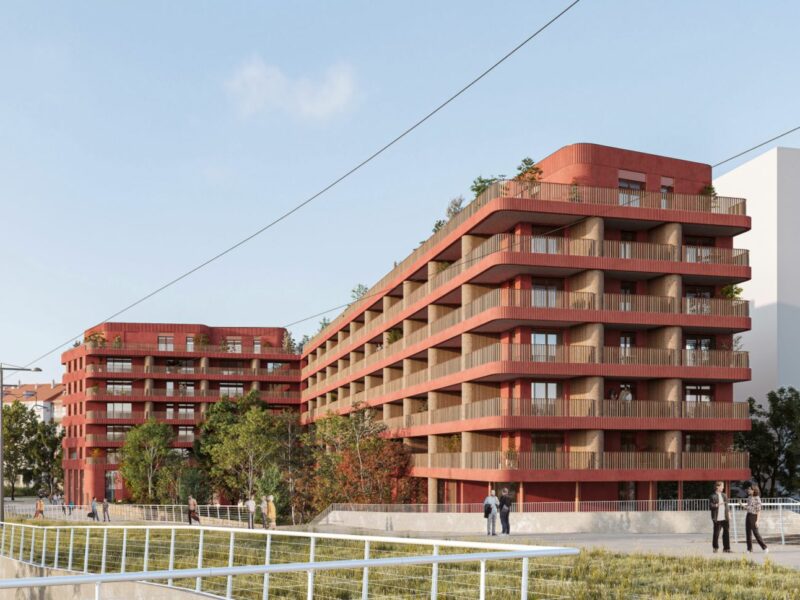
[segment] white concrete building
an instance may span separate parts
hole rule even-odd
[[[800,254],[797,243],[800,238],[800,149],[776,147],[714,179],[714,186],[720,196],[730,195],[747,198],[747,214],[752,216],[752,230],[737,238],[738,245],[749,250],[753,279],[743,284],[743,297],[752,300],[752,330],[742,335],[743,350],[749,350],[753,380],[736,384],[734,388],[735,400],[742,400],[752,396],[762,403],[769,391],[782,386],[800,387]]]

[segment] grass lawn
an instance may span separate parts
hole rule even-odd
[[[639,598],[741,600],[778,600],[800,598],[800,572],[766,563],[762,565],[750,562],[638,554],[616,554],[595,550],[585,550],[577,557],[530,560],[529,582],[530,598],[565,598],[581,600],[602,600]],[[429,598],[431,568],[426,566],[370,570],[370,598]],[[479,565],[466,563],[439,566],[439,598],[475,600],[478,596]],[[343,570],[316,573],[314,597],[321,600],[360,598],[362,571]],[[518,599],[521,576],[521,560],[487,562],[487,599]],[[90,572],[100,572],[104,527],[94,527],[89,530],[89,553],[85,552],[87,530],[77,530],[73,542],[73,569],[82,571],[85,565]],[[235,529],[234,565],[263,564],[265,559],[265,537]],[[272,564],[308,561],[310,549],[308,539],[275,537],[272,542],[271,559]],[[205,532],[203,543],[202,566],[228,566],[230,534],[223,532]],[[306,573],[272,575],[269,582],[270,598],[291,599],[306,597]],[[363,558],[363,543],[336,540],[318,540],[315,552],[316,561]],[[193,568],[198,566],[199,530],[184,530],[177,533],[174,568]],[[167,568],[171,540],[169,531],[151,529],[148,558],[148,570]],[[143,570],[144,530],[129,530],[126,551],[126,571]],[[263,576],[242,576],[233,579],[233,597],[252,600],[262,598]],[[417,545],[371,544],[371,557],[429,554],[431,548]],[[120,571],[122,551],[122,530],[109,529],[107,539],[106,572]],[[63,568],[67,566],[69,541],[68,524],[40,522],[36,525],[64,525],[58,544],[58,565]],[[202,581],[202,591],[224,595],[227,578],[207,578]],[[9,529],[2,550],[4,555],[19,556],[20,529],[15,533],[13,548]],[[46,540],[45,564],[54,566],[56,539],[52,530]],[[43,534],[38,530],[34,548],[34,562],[42,562]],[[30,560],[30,529],[24,535],[23,557]],[[195,589],[196,580],[175,580],[175,585]],[[462,551],[457,549],[442,549],[442,553]]]

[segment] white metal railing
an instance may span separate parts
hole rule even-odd
[[[39,527],[14,523],[3,523],[0,538],[0,555],[27,564],[70,571],[73,575],[1,580],[0,589],[31,588],[67,585],[95,584],[95,598],[100,598],[100,584],[109,582],[160,581],[168,587],[192,591],[219,598],[268,598],[271,592],[282,598],[289,590],[294,598],[299,592],[309,599],[326,597],[332,586],[336,585],[336,597],[377,597],[372,592],[405,575],[404,582],[414,578],[415,590],[435,600],[442,575],[439,565],[471,563],[479,568],[470,573],[459,569],[459,586],[468,597],[485,598],[489,588],[487,563],[521,561],[521,569],[505,570],[504,575],[519,576],[519,598],[528,599],[530,558],[577,555],[577,548],[521,545],[290,531],[265,531],[243,532],[224,528],[176,526],[61,526]],[[402,567],[425,567],[421,576]],[[328,572],[337,572],[339,577],[326,577]]]

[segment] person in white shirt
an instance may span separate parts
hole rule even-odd
[[[713,553],[718,552],[719,546],[718,542],[720,530],[722,532],[723,552],[727,553],[731,553],[729,529],[730,515],[728,501],[727,497],[724,492],[724,483],[718,480],[715,484],[715,490],[709,499],[710,510],[713,526],[712,543]]]
[[[248,529],[254,529],[254,524],[256,509],[256,504],[253,496],[249,496],[251,497],[245,502],[245,506],[248,512]]]
[[[500,504],[496,494],[495,490],[491,490],[489,496],[486,497],[483,504],[484,508],[484,516],[487,520],[487,534],[492,536],[496,535],[495,529],[498,512]]]

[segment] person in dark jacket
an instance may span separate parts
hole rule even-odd
[[[727,497],[724,492],[724,483],[718,480],[715,484],[715,492],[710,496],[709,501],[711,516],[713,526],[712,543],[713,553],[718,552],[719,547],[718,540],[720,531],[722,530],[723,552],[727,553],[731,553],[730,544],[729,526],[730,520],[730,511]]]
[[[760,491],[757,485],[752,485],[747,489],[748,497],[746,503],[746,519],[745,523],[747,552],[752,554],[752,538],[754,537],[761,548],[766,554],[770,551],[760,535],[758,527],[758,522],[762,509],[762,505],[760,495]]]
[[[502,528],[501,535],[510,535],[510,522],[509,517],[512,503],[512,499],[507,488],[503,488],[501,496],[499,500],[499,514]]]

